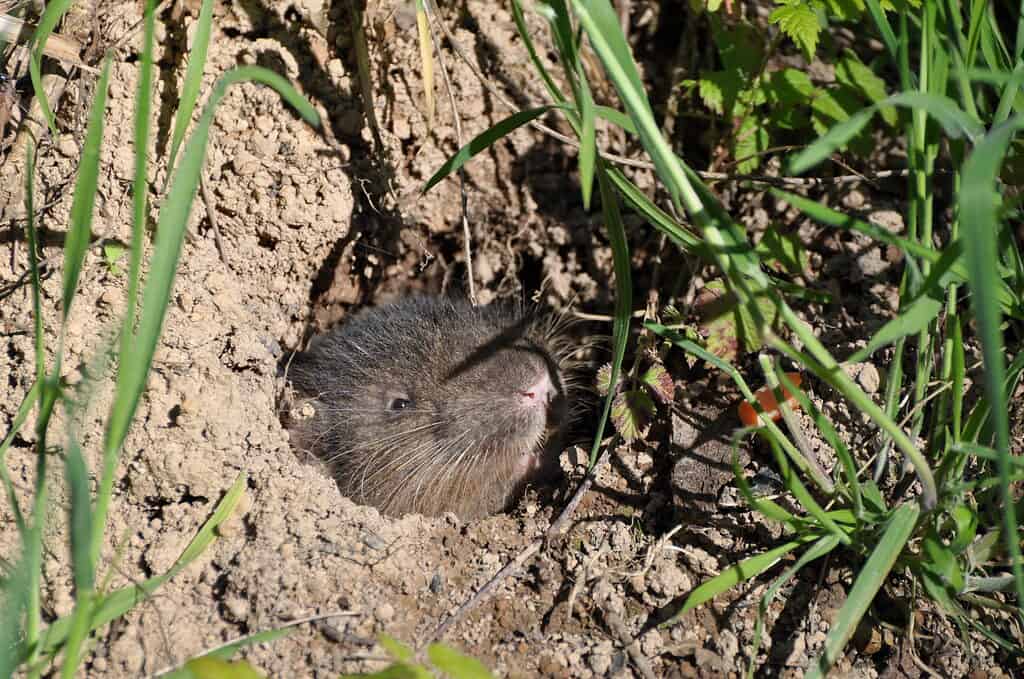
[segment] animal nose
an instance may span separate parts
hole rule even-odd
[[[537,381],[525,389],[518,392],[521,404],[526,407],[530,407],[536,405],[547,405],[554,399],[555,393],[555,389],[550,377],[546,371]]]

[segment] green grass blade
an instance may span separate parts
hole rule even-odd
[[[71,0],[54,0],[47,4],[32,39],[30,60],[29,65],[30,76],[35,96],[39,103],[42,114],[54,139],[59,135],[55,122],[55,118],[42,84],[41,61],[46,43],[60,19],[71,6]]]
[[[943,302],[925,295],[918,298],[900,311],[899,315],[884,324],[875,334],[864,347],[848,359],[849,364],[862,362],[880,348],[890,345],[900,338],[927,330],[944,306]]]
[[[625,202],[638,214],[643,217],[652,225],[667,236],[679,247],[684,251],[694,253],[699,251],[706,256],[710,256],[700,239],[673,219],[670,215],[659,208],[632,182],[616,167],[607,166],[607,176],[615,186]]]
[[[597,176],[605,225],[613,253],[613,265],[615,276],[615,308],[614,312],[611,369],[609,385],[617,383],[629,336],[632,310],[632,282],[629,250],[617,196],[608,178],[604,162],[599,160]],[[609,389],[595,435],[590,455],[588,468],[593,468],[596,463],[606,424],[608,420],[615,394],[615,389]]]
[[[81,649],[89,631],[89,618],[94,599],[94,567],[91,557],[90,543],[92,532],[91,524],[92,518],[88,471],[77,440],[72,437],[69,442],[65,462],[65,473],[71,498],[69,522],[73,575],[76,601],[69,637],[65,649],[61,676],[66,679],[73,677],[78,667]]]
[[[768,440],[770,446],[782,473],[784,486],[792,495],[803,509],[816,520],[819,525],[846,545],[852,544],[852,540],[845,530],[839,527],[812,496],[790,465],[786,464],[785,454],[775,437],[765,436]]]
[[[45,373],[45,341],[41,305],[41,286],[38,261],[39,242],[34,210],[35,146],[31,140],[27,144],[26,161],[26,192],[25,197],[27,216],[26,224],[34,325],[34,355],[38,393],[37,431],[45,435],[46,422],[52,409],[52,401],[48,401],[48,380]],[[26,531],[22,539],[23,549],[22,565],[25,579],[25,640],[33,656],[38,652],[36,644],[41,623],[39,583],[41,563],[42,527],[46,503],[46,481],[45,477],[46,457],[43,443],[39,442],[37,451],[36,494],[33,504],[31,528]]]
[[[512,11],[517,30],[526,48],[532,63],[542,79],[552,100],[557,103],[566,103],[567,99],[558,87],[537,54],[534,44],[527,28],[520,1],[512,0]]]
[[[760,601],[757,619],[755,624],[754,639],[750,655],[751,663],[747,676],[752,678],[755,663],[760,647],[764,622],[769,606],[780,589],[795,575],[806,566],[816,560],[832,552],[839,543],[838,537],[834,535],[828,535],[821,538],[801,554],[797,561],[773,582]]]
[[[477,136],[460,149],[442,165],[440,169],[428,180],[420,192],[424,194],[448,175],[458,170],[475,155],[488,148],[495,142],[516,129],[549,111],[556,107],[552,105],[547,105],[512,114]]]
[[[106,101],[110,71],[111,58],[108,56],[104,63],[91,108],[70,212],[70,226],[65,240],[64,259],[62,323],[67,322],[91,235],[91,228],[98,184],[99,160],[106,110]]]
[[[453,679],[494,679],[494,675],[478,660],[462,653],[446,645],[438,643],[428,645],[427,651],[428,657],[433,665]]]
[[[740,492],[749,506],[767,518],[782,523],[796,532],[804,522],[799,518],[772,500],[755,495],[746,478],[739,457],[739,441],[751,431],[760,431],[761,427],[745,427],[734,432],[731,438],[732,452],[732,467],[735,481]]]
[[[878,0],[865,0],[866,5],[890,56],[895,63],[898,57],[898,45],[896,37],[885,13]]]
[[[634,135],[638,134],[637,129],[632,119],[628,116],[620,111],[606,106],[598,105],[595,109],[598,116]]]
[[[0,444],[0,479],[3,483],[9,504],[12,510],[19,533],[23,538],[26,534],[26,526],[19,502],[5,462],[6,453],[14,439],[27,419],[29,414],[39,397],[41,383],[36,381],[21,402],[13,420],[9,433]]]
[[[218,80],[175,172],[170,190],[161,208],[151,264],[143,296],[142,312],[134,342],[126,344],[120,356],[114,401],[104,438],[103,468],[97,495],[92,546],[94,564],[98,561],[119,451],[137,407],[160,335],[194,198],[198,187],[207,148],[207,140],[216,107],[230,86],[237,82],[252,81],[270,86],[311,125],[319,126],[319,118],[315,110],[284,78],[262,67],[248,66],[233,69]]]
[[[210,658],[225,661],[229,660],[240,650],[248,646],[264,643],[269,643],[287,636],[293,632],[295,627],[304,621],[296,621],[284,624],[281,628],[250,634],[228,643],[198,657],[188,660],[185,664],[199,658]],[[164,679],[190,679],[194,675],[187,671],[183,666],[175,670],[162,674],[156,675]]]
[[[132,235],[127,282],[126,306],[121,331],[121,355],[125,353],[134,331],[147,218],[148,174],[148,153],[151,123],[150,118],[153,93],[153,54],[155,39],[155,17],[157,0],[145,0],[142,50],[139,67],[139,77],[134,126],[135,167],[132,190],[133,210]]]
[[[786,201],[815,220],[827,225],[843,229],[853,230],[871,237],[880,242],[897,247],[909,254],[922,259],[933,266],[933,273],[938,270],[937,276],[941,276],[943,270],[948,269],[950,279],[938,278],[941,288],[948,282],[967,282],[967,267],[960,257],[962,244],[959,240],[948,247],[946,252],[942,253],[910,239],[895,235],[876,225],[856,219],[807,198],[782,190],[773,188],[769,191],[778,198]],[[989,293],[995,295],[1004,313],[1021,314],[1021,296],[1009,288],[1004,281],[998,279],[997,286]],[[938,290],[923,289],[922,293],[938,293]]]
[[[584,209],[589,212],[594,179],[595,161],[597,156],[596,137],[596,114],[595,105],[581,64],[578,70],[579,94],[579,105],[581,121],[579,160],[580,183]]]
[[[1013,490],[1009,483],[1010,463],[1009,420],[1007,398],[1003,385],[1006,377],[999,306],[993,303],[988,294],[997,284],[997,238],[1002,226],[996,212],[1000,197],[996,189],[996,180],[1011,141],[1024,126],[1024,116],[1016,116],[991,131],[981,143],[977,144],[963,165],[960,198],[960,220],[969,276],[972,304],[982,346],[985,371],[985,392],[990,405],[996,445],[1000,458],[997,467],[1001,481],[1003,499],[1004,537],[1017,586],[1018,606],[1024,607],[1024,568],[1021,563],[1020,539],[1014,506]]]
[[[854,516],[859,520],[863,515],[863,502],[856,464],[846,445],[830,421],[807,396],[807,395],[792,382],[780,366],[776,366],[776,376],[781,384],[796,398],[801,407],[811,418],[831,449],[839,459],[845,473],[850,498],[853,505]]]
[[[905,503],[895,510],[881,538],[858,575],[836,621],[827,635],[824,650],[804,676],[808,679],[820,679],[826,675],[845,647],[891,570],[902,550],[913,533],[920,510],[916,503]]]
[[[893,95],[874,105],[862,109],[846,120],[834,126],[822,137],[790,158],[787,164],[787,173],[800,174],[817,165],[842,147],[858,134],[878,111],[888,106],[903,107],[929,115],[940,124],[950,138],[974,140],[983,134],[984,129],[979,122],[959,108],[952,99],[931,93],[912,91]]]
[[[204,524],[170,569],[166,573],[123,588],[98,598],[93,609],[89,627],[95,630],[119,617],[150,596],[158,588],[185,568],[207,549],[217,538],[217,528],[230,517],[242,497],[246,486],[247,478],[244,472],[239,474],[235,481],[217,505],[210,517]],[[69,636],[73,619],[69,616],[57,620],[47,628],[42,638],[42,650],[47,654],[57,652]]]
[[[178,150],[183,140],[195,109],[202,83],[203,72],[205,68],[212,23],[213,0],[203,0],[200,11],[191,47],[188,51],[189,57],[175,118],[171,141],[171,147],[167,164],[168,168],[173,169]]]
[[[720,574],[701,584],[688,595],[681,608],[667,620],[658,626],[662,628],[675,624],[688,612],[741,583],[766,571],[778,563],[781,558],[803,545],[821,539],[820,535],[809,532],[763,553],[746,559],[723,570]]]
[[[764,320],[754,300],[765,292],[769,282],[741,227],[715,208],[717,201],[700,192],[701,183],[675,154],[658,126],[615,12],[607,0],[572,0],[580,24],[601,61],[627,112],[634,122],[642,144],[654,162],[658,176],[665,184],[676,203],[681,201],[687,212],[700,229],[704,240],[727,279],[741,306],[757,321]]]
[[[13,677],[23,658],[20,645],[23,641],[24,617],[27,606],[27,594],[30,581],[27,575],[27,560],[23,554],[6,573],[4,579],[0,580],[0,677]]]

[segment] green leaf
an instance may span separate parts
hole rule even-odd
[[[769,148],[770,142],[768,131],[760,120],[753,116],[745,118],[736,134],[733,155],[737,163],[737,172],[746,173],[755,170],[760,164],[760,154]]]
[[[176,112],[171,140],[171,146],[167,164],[167,168],[173,168],[176,157],[195,109],[202,83],[203,72],[205,68],[212,23],[213,0],[202,0],[192,44],[188,52],[188,63]]]
[[[767,39],[759,28],[743,20],[730,24],[716,18],[712,22],[713,37],[724,70],[734,72],[748,83],[761,69],[764,58],[764,45]]]
[[[703,604],[740,583],[750,579],[766,571],[775,565],[787,554],[803,545],[820,539],[822,535],[809,532],[764,553],[745,559],[737,564],[727,567],[718,575],[698,586],[688,595],[680,609],[670,618],[658,626],[662,628],[671,626],[680,620],[686,613]]]
[[[493,679],[491,672],[479,661],[469,656],[465,655],[450,647],[440,643],[433,643],[428,646],[427,653],[430,660],[434,665],[452,679]]]
[[[849,363],[858,363],[863,361],[879,349],[895,342],[899,338],[925,331],[944,307],[945,303],[926,295],[920,297],[900,312],[897,317],[887,322],[871,339],[866,346],[857,352],[849,359]]]
[[[629,390],[619,393],[614,399],[611,410],[611,417],[616,429],[625,441],[629,442],[645,437],[651,419],[656,412],[656,406],[647,392],[639,390]]]
[[[33,87],[34,95],[39,104],[43,117],[49,128],[51,134],[55,139],[59,134],[55,123],[55,119],[42,83],[41,62],[45,45],[57,24],[71,6],[71,0],[53,0],[46,5],[32,38],[29,65],[30,76]]]
[[[609,172],[606,164],[599,159],[597,176],[601,199],[602,212],[613,255],[613,267],[615,275],[615,308],[614,312],[611,371],[608,384],[617,384],[629,337],[632,311],[632,283],[629,248],[618,200],[609,180]],[[611,412],[614,392],[610,391],[605,398],[604,405],[591,448],[588,469],[592,469],[596,463],[606,423]]]
[[[882,101],[888,96],[884,80],[873,72],[867,65],[863,64],[854,52],[847,50],[836,65],[836,75],[837,81],[855,92],[867,103],[876,104]],[[895,109],[891,107],[885,107],[880,110],[883,119],[889,126],[895,126],[898,121]]]
[[[105,59],[90,112],[69,218],[70,223],[64,249],[63,302],[62,316],[63,324],[67,321],[91,235],[91,227],[97,191],[100,147],[102,143],[111,60],[109,56]]]
[[[118,459],[118,454],[136,410],[147,379],[162,328],[176,274],[184,237],[205,159],[209,131],[217,105],[232,85],[238,82],[250,81],[262,83],[271,87],[311,125],[318,126],[319,118],[314,108],[281,76],[263,67],[246,66],[233,69],[219,79],[184,151],[181,162],[174,172],[170,189],[161,207],[152,257],[143,297],[142,310],[133,342],[124,342],[120,351],[114,403],[107,423],[103,448],[103,467],[96,504],[93,542],[93,562],[97,562]],[[130,324],[121,332],[132,333]]]
[[[264,675],[255,670],[250,664],[244,661],[231,662],[211,657],[201,657],[187,662],[184,668],[186,672],[184,676],[196,679],[263,679]]]
[[[865,5],[863,0],[823,0],[828,12],[840,20],[849,21],[860,19],[865,9]]]
[[[800,0],[783,0],[785,3],[770,14],[769,19],[770,24],[778,24],[783,33],[787,35],[801,49],[808,60],[812,59],[815,53],[821,27],[817,16],[812,8]]]
[[[439,170],[429,179],[421,190],[423,195],[443,179],[460,168],[473,157],[516,129],[540,116],[556,107],[551,104],[514,113],[496,124],[473,139],[459,150],[441,166]]]
[[[956,554],[963,552],[974,540],[977,534],[978,522],[978,515],[972,508],[960,503],[952,508],[949,513],[953,536],[949,546],[950,550]]]
[[[122,588],[99,598],[93,608],[89,629],[96,630],[122,615],[152,595],[154,591],[185,568],[203,553],[216,538],[216,531],[233,513],[245,490],[247,477],[244,472],[239,474],[234,483],[217,505],[210,517],[203,525],[167,573]],[[55,621],[43,632],[40,643],[43,653],[53,654],[61,648],[71,631],[72,617],[66,616]]]
[[[698,93],[703,104],[714,113],[721,115],[725,112],[726,90],[731,94],[730,101],[735,101],[735,93],[739,90],[735,86],[735,78],[731,72],[716,71],[712,72],[705,72],[698,82]]]
[[[990,406],[996,449],[1000,456],[997,465],[1000,481],[1004,539],[1016,583],[1018,602],[1024,602],[1024,577],[1013,487],[1010,482],[1010,457],[1009,408],[1004,384],[1006,370],[999,305],[992,299],[991,292],[1000,282],[997,272],[998,259],[997,238],[1002,225],[996,214],[1001,201],[997,188],[996,178],[1007,152],[1009,143],[1024,126],[1024,116],[1018,115],[997,126],[976,146],[963,164],[961,189],[959,197],[961,232],[967,264],[971,301],[977,323],[985,370],[985,393]]]
[[[414,658],[414,653],[412,649],[387,634],[381,634],[378,639],[378,642],[392,658],[401,662],[411,662]]]
[[[839,657],[884,582],[915,528],[920,509],[916,503],[905,503],[895,510],[883,534],[859,573],[837,618],[827,636],[822,654],[812,664],[805,675],[806,679],[822,679]]]
[[[776,225],[765,231],[764,235],[754,250],[764,259],[767,266],[781,273],[785,272],[795,276],[804,274],[809,264],[809,255],[803,246],[797,233],[782,233]]]
[[[647,386],[656,399],[663,404],[670,403],[674,400],[675,385],[669,372],[661,363],[656,363],[646,370],[640,378],[640,381]]]

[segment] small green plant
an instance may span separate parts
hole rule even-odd
[[[868,105],[879,102],[888,95],[885,81],[853,51],[846,49],[834,58],[834,83],[816,83],[806,69],[795,68],[767,69],[786,42],[772,37],[753,23],[728,17],[719,6],[715,12],[708,12],[712,40],[719,58],[716,67],[702,70],[698,77],[684,80],[680,84],[684,91],[695,91],[704,107],[724,119],[726,128],[721,144],[737,172],[746,173],[756,169],[770,149],[798,142],[810,135],[820,135]],[[866,19],[867,10],[863,3],[825,2],[798,0],[779,0],[769,19],[769,24],[778,26],[782,35],[799,48],[809,62],[821,51],[821,31],[832,23],[856,24]],[[867,156],[873,148],[869,128],[849,142],[849,149],[861,156]],[[887,129],[897,125],[896,109],[887,107],[879,118]]]
[[[856,142],[877,116],[904,133],[908,151],[906,233],[897,235],[800,195],[775,189],[772,194],[830,229],[859,232],[903,252],[905,264],[898,314],[847,360],[856,363],[885,347],[892,347],[893,358],[881,406],[865,393],[791,305],[812,294],[773,275],[780,268],[804,266],[800,249],[777,241],[759,249],[661,134],[616,13],[607,0],[550,0],[538,4],[560,59],[565,92],[538,57],[518,0],[512,0],[513,14],[525,46],[552,103],[511,115],[464,146],[426,183],[425,191],[512,130],[544,114],[559,112],[578,137],[582,201],[589,208],[596,182],[606,233],[614,254],[616,304],[611,365],[601,377],[607,389],[591,457],[594,465],[608,414],[618,415],[618,428],[642,435],[638,414],[652,413],[648,387],[633,377],[621,388],[620,377],[632,312],[629,248],[619,211],[623,202],[670,242],[718,267],[746,350],[761,349],[761,368],[787,423],[795,421],[781,389],[793,394],[830,448],[831,459],[812,459],[795,430],[785,431],[768,417],[737,433],[736,441],[755,433],[768,445],[782,477],[787,503],[757,497],[749,488],[742,469],[735,465],[736,482],[750,506],[785,529],[781,544],[735,565],[693,590],[666,626],[733,586],[769,571],[789,555],[797,556],[762,599],[762,614],[785,582],[812,561],[840,549],[858,566],[849,595],[806,677],[825,676],[893,573],[910,574],[937,609],[1011,653],[1019,650],[976,613],[999,609],[1021,618],[1024,586],[1018,518],[1024,506],[1012,489],[1024,476],[1024,467],[1010,452],[1008,401],[1024,374],[1024,349],[1004,343],[1021,335],[1024,312],[1024,260],[1009,225],[1019,207],[1000,191],[1000,173],[1013,170],[1024,125],[1024,33],[1018,31],[1012,48],[990,3],[911,2],[788,0],[780,2],[772,19],[810,56],[817,47],[821,12],[870,18],[900,79],[897,93],[888,95],[875,74],[849,54],[839,58],[840,75],[830,118],[819,105],[821,138],[787,159],[789,173],[805,172]],[[764,114],[773,88],[790,87],[794,103],[813,95],[792,71],[743,84],[741,76],[763,71],[763,57],[736,47],[737,36],[720,31],[721,46],[734,50],[722,59],[732,71],[707,84],[708,100],[732,116],[742,106],[741,122]],[[877,427],[879,447],[850,451],[830,421],[780,368],[778,356],[785,356]],[[640,140],[673,210],[662,210],[597,150],[594,130],[598,117]],[[758,413],[761,405],[733,363],[670,326],[648,321],[645,327],[695,358],[726,372]],[[599,58],[625,112],[596,104],[579,57],[584,42]],[[933,194],[938,156],[946,149],[957,209],[952,221],[938,229]],[[972,326],[983,355],[980,398],[967,399],[967,332]],[[901,456],[913,471],[909,491],[886,483],[887,460]],[[754,670],[763,621],[759,620],[750,670]],[[781,104],[776,126],[798,109]],[[872,456],[881,461],[874,472],[861,466]],[[905,369],[905,358],[912,349],[916,362]],[[642,405],[615,409],[616,401]],[[689,225],[670,216],[686,213]]]
[[[63,338],[90,242],[111,58],[107,56],[96,87],[77,176],[63,256],[62,302],[57,345],[46,347],[38,259],[40,250],[34,208],[35,149],[30,147],[25,168],[28,248],[34,319],[36,380],[19,409],[11,430],[0,446],[0,467],[4,487],[21,539],[22,551],[0,578],[0,676],[11,676],[17,669],[30,679],[54,672],[58,657],[61,677],[75,676],[92,633],[127,612],[194,560],[215,538],[215,529],[228,518],[245,490],[245,475],[240,475],[173,566],[165,573],[128,587],[109,592],[97,576],[101,567],[101,550],[120,451],[146,382],[166,312],[188,220],[198,185],[214,111],[228,88],[236,82],[253,81],[272,86],[309,124],[318,125],[318,115],[285,79],[263,68],[237,67],[218,80],[172,174],[171,185],[160,208],[153,252],[144,282],[141,274],[146,232],[148,166],[146,157],[151,127],[155,0],[147,0],[144,11],[144,33],[135,124],[136,161],[133,188],[133,226],[127,275],[127,309],[122,319],[117,350],[99,349],[104,361],[115,353],[116,383],[113,405],[105,421],[101,469],[89,472],[73,423],[56,447],[52,416],[57,408],[63,408],[72,424],[82,406],[63,380]],[[74,612],[43,627],[40,583],[43,566],[43,538],[50,499],[46,468],[55,461],[62,464],[71,499],[68,521],[75,594]],[[36,412],[36,475],[30,508],[21,508],[3,462],[11,442],[34,408]],[[185,93],[175,123],[173,155],[184,136],[195,106],[209,32],[212,0],[204,0],[196,43],[186,79]],[[57,125],[39,82],[40,60],[47,38],[71,3],[66,0],[48,4],[33,39],[31,70],[35,91],[52,132]],[[106,249],[107,264],[114,266],[120,255]],[[90,492],[90,475],[99,479],[96,493]]]

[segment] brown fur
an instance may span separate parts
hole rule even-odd
[[[293,387],[316,410],[313,416],[290,425],[297,444],[330,463],[343,493],[358,502],[375,506],[389,515],[416,513],[436,515],[451,511],[463,518],[474,518],[504,510],[549,463],[567,419],[565,369],[570,346],[559,337],[564,325],[557,319],[525,316],[507,305],[474,307],[464,300],[436,297],[412,297],[387,306],[366,310],[316,339],[307,351],[294,357],[288,373]],[[521,407],[516,395],[534,383],[547,370],[559,394],[546,409]],[[537,455],[538,466],[524,465],[530,453]]]

